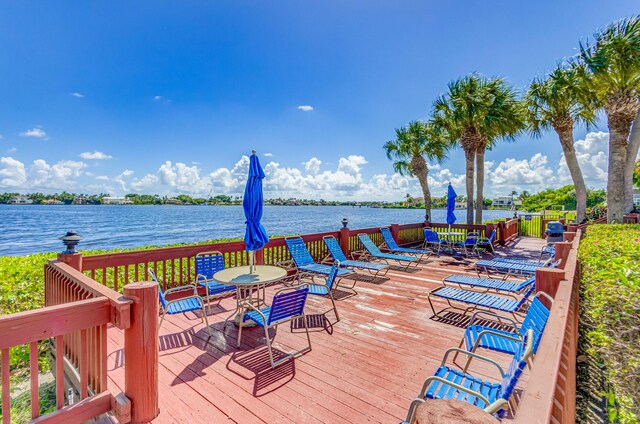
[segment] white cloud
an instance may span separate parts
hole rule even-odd
[[[20,136],[25,137],[29,137],[45,139],[47,137],[47,133],[41,128],[39,127],[35,127],[19,133]]]
[[[157,95],[153,97],[153,100],[159,103],[161,103],[165,105],[169,105],[171,102],[171,100],[166,98],[166,97],[159,95]]]
[[[314,157],[303,163],[305,170],[308,174],[314,175],[318,174],[320,169],[321,161],[315,157]]]
[[[305,112],[309,112],[314,110],[314,107],[310,105],[301,105],[297,106],[297,109]]]
[[[360,174],[361,166],[368,163],[364,157],[359,155],[350,155],[346,158],[340,158],[339,160],[338,171],[341,171],[351,175],[355,175]]]
[[[608,143],[609,137],[608,133],[602,132],[591,132],[586,135],[584,140],[579,140],[574,143],[577,158],[585,180],[587,186],[602,187],[606,186],[608,165]],[[560,162],[559,176],[561,180],[567,184],[571,184],[571,179],[569,171],[566,165],[565,157],[563,153]]]
[[[75,187],[76,183],[75,179],[81,175],[82,170],[88,166],[83,162],[67,160],[51,165],[44,160],[39,159],[34,161],[29,170],[29,185],[33,188],[43,188],[67,190],[71,188]]]
[[[92,152],[86,152],[80,153],[80,157],[86,160],[105,160],[114,158],[112,156],[99,151],[94,151]]]
[[[132,190],[139,192],[141,192],[151,187],[158,182],[158,176],[151,174],[147,174],[140,179],[134,180],[130,185]]]
[[[27,175],[25,167],[23,163],[11,157],[2,157],[0,160],[0,185],[4,187],[18,188],[19,189],[25,187],[27,180]]]
[[[8,149],[7,148],[7,153],[12,154],[17,152],[17,148],[16,147],[12,147]]]
[[[82,98],[86,97],[82,94],[78,92],[73,92],[69,93],[69,95],[77,98]]]
[[[263,156],[268,157],[272,157],[274,156],[273,153],[264,153]]]
[[[96,176],[95,175],[95,179],[100,180],[108,181],[111,179],[108,176],[100,175]]]

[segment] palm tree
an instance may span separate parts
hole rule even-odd
[[[476,223],[482,223],[483,194],[484,184],[484,156],[487,148],[491,148],[496,141],[501,138],[512,139],[524,128],[524,119],[521,106],[513,89],[507,85],[503,78],[487,78],[474,73],[449,83],[447,93],[434,100],[432,124],[449,137],[449,142],[459,144],[465,153],[466,171],[467,223],[473,223],[473,187],[475,170],[474,159],[477,167]]]
[[[609,152],[607,196],[608,221],[622,223],[625,210],[625,187],[632,178],[631,168],[638,152],[638,143],[628,143],[632,123],[638,113],[640,88],[640,15],[614,22],[595,35],[593,44],[581,43],[579,57],[583,61],[576,66],[589,93],[594,108],[602,108],[607,116],[609,132]]]
[[[540,136],[543,131],[552,128],[558,135],[565,157],[566,162],[575,187],[577,207],[577,222],[582,222],[586,218],[587,196],[587,189],[575,152],[573,131],[575,123],[593,124],[596,114],[581,100],[580,81],[575,69],[558,66],[544,79],[535,79],[530,85],[525,100],[527,106],[529,127],[535,136]]]
[[[396,138],[384,144],[384,148],[389,159],[394,161],[393,166],[395,171],[403,175],[407,174],[417,177],[423,191],[426,218],[430,220],[431,212],[431,197],[428,182],[428,164],[425,157],[434,163],[439,163],[446,157],[448,150],[448,144],[432,125],[418,121],[412,121],[406,126],[396,130]]]

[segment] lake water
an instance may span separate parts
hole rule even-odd
[[[69,230],[76,230],[83,238],[79,246],[80,249],[106,249],[196,242],[220,238],[244,237],[244,214],[241,206],[130,206],[0,205],[0,256],[15,255],[63,250],[63,246],[58,238]],[[347,217],[350,229],[420,222],[424,221],[424,211],[420,209],[390,209],[342,206],[265,206],[262,222],[270,235],[301,234],[338,230],[341,226],[341,220]],[[484,219],[509,217],[513,214],[508,211],[484,211]],[[446,210],[432,210],[433,222],[446,222]],[[463,222],[466,214],[465,210],[455,211],[459,222]]]

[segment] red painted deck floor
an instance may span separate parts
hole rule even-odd
[[[160,391],[160,413],[155,423],[350,423],[397,423],[404,419],[411,400],[415,398],[425,378],[437,368],[447,348],[457,346],[463,334],[465,319],[459,314],[445,312],[435,319],[427,301],[428,291],[441,285],[441,278],[453,273],[474,274],[468,265],[447,263],[444,258],[422,262],[417,269],[406,272],[393,268],[385,278],[356,284],[357,295],[349,296],[347,291],[337,292],[340,320],[337,324],[332,311],[322,315],[330,306],[329,299],[309,298],[306,310],[311,328],[312,351],[271,370],[262,328],[244,329],[241,349],[236,348],[238,328],[231,324],[223,331],[222,322],[235,306],[234,298],[225,299],[208,310],[208,318],[214,334],[210,339],[201,320],[195,313],[167,316],[160,331],[159,375]],[[109,382],[112,393],[124,390],[123,353],[123,333],[115,328],[109,331]],[[285,352],[302,348],[306,342],[304,330],[284,324],[278,330],[274,347]],[[500,255],[527,256],[535,259],[544,243],[541,239],[522,238],[499,251]],[[469,370],[499,381],[498,371],[476,363]],[[506,365],[510,359],[505,355],[488,354]],[[518,387],[523,388],[529,375],[526,371]],[[435,301],[436,308],[445,309],[445,302]]]

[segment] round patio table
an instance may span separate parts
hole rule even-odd
[[[463,236],[463,233],[457,232],[439,232],[437,233],[439,236],[443,236],[447,239],[448,248],[451,253],[453,253],[453,246],[456,237],[460,237]]]
[[[259,307],[264,303],[264,299],[260,299],[260,292],[266,285],[277,281],[287,276],[287,271],[281,267],[266,265],[254,265],[254,273],[250,273],[250,266],[244,266],[228,268],[214,273],[213,279],[217,282],[223,284],[236,286],[237,298],[236,310],[224,321],[224,326],[226,326],[227,321],[235,315],[234,323],[239,326],[242,312],[245,304],[249,302]],[[257,294],[257,298],[253,297],[254,290]],[[250,326],[245,323],[244,326]]]

